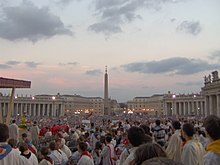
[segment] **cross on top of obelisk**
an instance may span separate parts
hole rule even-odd
[[[105,73],[107,73],[107,64],[105,67]]]

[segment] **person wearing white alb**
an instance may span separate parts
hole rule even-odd
[[[186,139],[186,143],[183,147],[183,150],[181,156],[181,162],[185,165],[203,165],[203,157],[205,154],[205,150],[202,144],[197,140],[193,138],[194,133],[195,133],[193,125],[189,123],[185,123],[182,128],[182,134],[185,139]]]
[[[9,127],[9,138],[11,139],[12,138],[18,141],[19,139],[18,140],[19,136],[19,129],[16,123],[16,120],[12,120],[12,123]]]
[[[78,162],[77,161],[77,165],[94,165],[94,161],[92,156],[87,150],[88,146],[87,143],[83,142],[79,142],[79,144],[77,146],[78,150],[80,154],[80,158]]]
[[[167,155],[168,158],[173,160],[176,161],[180,162],[181,160],[182,147],[181,130],[181,125],[179,121],[173,121],[172,124],[172,128],[174,132],[174,133],[170,138],[168,142],[168,145],[165,151]]]
[[[7,125],[5,124],[0,123],[0,152],[1,150],[0,155],[0,165],[20,165],[21,163],[21,158],[19,152],[18,153],[16,149],[13,150],[11,146],[7,143],[7,139],[9,138],[9,129]]]

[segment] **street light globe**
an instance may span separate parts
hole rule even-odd
[[[55,96],[52,96],[52,100],[55,100]]]

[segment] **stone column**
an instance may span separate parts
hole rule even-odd
[[[23,109],[23,103],[21,103],[21,116],[24,114]]]
[[[62,116],[63,113],[62,108],[62,104],[59,104],[59,116]]]
[[[57,104],[53,103],[52,110],[52,116],[56,116],[56,105]]]
[[[167,112],[167,102],[165,102],[164,105],[164,114],[166,117],[168,113]]]
[[[209,98],[209,105],[210,115],[214,114],[213,113],[213,98],[212,97],[214,96],[210,95]]]
[[[205,117],[209,115],[210,114],[209,107],[209,96],[206,96],[205,101]]]
[[[179,114],[177,115],[184,115],[182,113],[181,102],[179,102]]]
[[[176,110],[177,105],[176,107],[176,103],[177,102],[173,101],[172,111],[172,115],[176,115],[177,113],[177,108]]]
[[[186,102],[183,102],[183,114],[185,117],[186,113]]]
[[[201,115],[204,116],[205,115],[204,110],[204,104],[205,104],[202,100],[201,102]]]
[[[217,116],[219,116],[220,118],[220,94],[217,94],[216,99],[217,97]]]
[[[41,108],[41,104],[38,104],[37,112],[38,116],[42,115],[40,114]]]
[[[25,110],[26,114],[28,114],[27,109],[27,103],[25,103]]]
[[[199,114],[200,116],[199,112],[200,110],[199,106],[199,102],[197,100],[196,103],[196,112],[195,110],[197,116]]]
[[[3,116],[4,118],[6,114],[5,110],[6,112],[6,103],[4,101],[3,106],[3,113],[2,111]]]
[[[191,109],[190,102],[188,102],[188,110],[187,115],[191,114]]]
[[[0,123],[3,123],[2,110],[2,103],[0,101]]]
[[[33,116],[36,116],[36,104],[34,103],[33,107],[34,106]]]
[[[42,114],[43,112],[42,116],[45,116],[45,104],[43,102],[43,106],[42,109],[43,107]]]
[[[47,104],[47,116],[49,116],[50,108],[50,104]]]

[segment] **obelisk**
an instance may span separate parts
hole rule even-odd
[[[107,66],[105,68],[104,83],[104,115],[109,115],[109,107],[108,92],[108,79]]]

